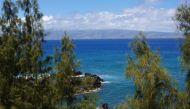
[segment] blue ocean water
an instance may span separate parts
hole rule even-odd
[[[107,82],[103,84],[103,85],[102,89],[98,92],[99,98],[99,102],[102,103],[107,103],[112,107],[114,106],[123,100],[128,96],[132,95],[134,90],[133,82],[130,80],[126,79],[124,72],[124,71],[126,64],[127,55],[131,55],[131,50],[128,46],[130,41],[132,40],[128,39],[106,39],[104,40],[74,40],[75,50],[77,58],[80,60],[80,67],[79,69],[83,72],[88,72],[99,75],[100,76]],[[177,86],[179,89],[184,90],[185,84],[185,82],[184,84],[186,74],[181,72],[180,65],[180,57],[179,59],[180,51],[180,46],[181,40],[179,39],[149,39],[148,42],[153,50],[158,50],[159,48],[161,59],[161,65],[166,68],[170,76],[174,78]],[[50,55],[54,53],[54,48],[56,47],[60,48],[60,41],[56,41],[50,40],[45,42],[44,41],[43,47],[45,55]]]

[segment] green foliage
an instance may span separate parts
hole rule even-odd
[[[131,42],[130,46],[131,46],[134,53],[134,57],[129,56],[127,61],[126,74],[127,77],[132,79],[134,82],[135,87],[136,91],[134,97],[130,98],[125,102],[121,104],[116,108],[120,109],[165,109],[174,108],[178,105],[178,91],[173,86],[171,78],[170,78],[165,70],[160,65],[160,60],[158,54],[157,56],[158,53],[153,52],[148,45],[144,37],[141,33]]]
[[[61,44],[62,44],[61,49],[56,49],[55,57],[55,61],[56,67],[55,66],[56,74],[56,87],[57,91],[58,101],[60,101],[58,105],[59,108],[74,109],[95,109],[96,107],[96,97],[91,95],[84,95],[84,97],[80,97],[80,99],[77,98],[77,95],[79,95],[82,93],[89,91],[89,90],[94,88],[93,85],[95,80],[94,79],[94,78],[86,76],[84,77],[75,77],[75,73],[79,65],[79,61],[76,59],[73,49],[74,51],[74,47],[72,41],[66,33],[65,33],[62,39]]]
[[[10,91],[11,87],[15,84],[15,78],[18,74],[17,69],[18,71],[16,63],[18,59],[17,56],[17,52],[15,50],[16,42],[13,37],[7,37],[7,38],[5,41],[4,39],[1,46],[0,44],[0,66],[1,64],[0,73],[0,77],[1,81],[0,88],[1,89],[0,92],[1,103],[5,105],[11,105],[10,95]]]
[[[182,5],[178,7],[176,12],[175,19],[177,21],[178,25],[177,25],[179,30],[183,33],[184,36],[182,45],[181,46],[181,60],[182,66],[187,72],[186,85],[187,83],[187,92],[189,96],[188,101],[189,103],[190,101],[190,5],[188,4],[182,4]]]
[[[74,77],[74,74],[79,64],[75,57],[74,52],[74,47],[72,42],[69,38],[65,32],[65,34],[62,40],[62,48],[57,50],[55,56],[55,75],[50,75],[53,71],[52,60],[52,56],[43,57],[42,47],[41,47],[44,37],[44,32],[42,24],[42,18],[43,14],[39,11],[38,0],[3,0],[2,15],[0,18],[0,25],[2,33],[0,37],[0,104],[0,108],[11,109],[53,109],[62,108],[77,109],[84,105],[89,108],[93,107],[95,102],[96,101],[90,102],[85,98],[81,104],[79,99],[74,103],[76,95],[79,92],[81,84],[81,79]],[[19,18],[18,14],[24,17],[24,19]],[[88,102],[89,106],[84,104]],[[66,103],[66,108],[63,104]]]
[[[4,0],[2,8],[2,15],[0,19],[1,30],[3,34],[4,37],[7,36],[15,37],[16,35],[18,38],[19,28],[20,30],[19,26],[21,22],[22,21],[18,18],[17,13],[18,15],[18,8],[12,0]]]
[[[177,26],[179,30],[183,32],[184,36],[184,38],[183,42],[181,46],[181,55],[183,67],[187,69],[190,69],[190,5],[188,4],[183,4],[179,7],[178,7],[176,12],[175,19],[176,20],[178,24]]]
[[[145,37],[141,32],[132,42],[130,45],[131,46],[134,53],[133,57],[129,56],[127,62],[126,72],[126,76],[134,81],[135,88],[136,92],[134,96],[132,97],[128,97],[127,100],[119,104],[116,108],[119,109],[186,109],[190,108],[189,105],[189,94],[184,92],[179,92],[174,86],[173,80],[169,77],[165,69],[161,67],[158,52],[152,52],[146,41]]]
[[[177,9],[175,17],[176,22],[177,20],[178,26],[177,24],[178,29],[184,33],[184,35],[189,35],[190,33],[190,5],[188,4],[183,4],[181,5],[177,8]]]
[[[47,76],[43,76],[43,78],[37,78],[41,75],[51,70],[50,66],[48,65],[51,59],[52,58],[48,57],[44,60],[42,58],[42,54],[41,43],[44,35],[43,32],[42,21],[41,23],[42,14],[39,12],[38,7],[37,0],[18,0],[17,2],[10,0],[4,0],[3,2],[2,15],[0,19],[1,28],[2,34],[0,38],[0,82],[1,80],[0,89],[0,103],[6,107],[4,108],[10,108],[14,106],[21,109],[32,108],[42,108],[46,107],[47,108],[52,106],[52,98],[51,98],[54,94],[54,90],[47,79]],[[23,11],[25,19],[23,22],[18,16],[18,10]],[[26,79],[26,78],[31,77],[30,79]]]
[[[95,79],[93,77],[87,76],[81,79],[81,84],[83,88],[83,92],[84,90],[87,91],[92,90],[94,88],[93,83],[94,85]]]
[[[61,103],[62,106],[65,99],[67,106],[68,107],[72,106],[72,104],[74,100],[75,99],[74,94],[76,94],[76,91],[74,89],[73,79],[72,75],[73,77],[77,64],[77,60],[76,62],[75,56],[73,51],[74,47],[71,40],[69,38],[66,33],[65,33],[62,40],[62,45],[60,50],[58,49],[56,49],[55,61],[56,65],[57,79],[56,86],[58,90],[58,95],[59,95],[58,99],[62,102]]]
[[[0,71],[0,83],[1,81],[0,88],[0,100],[1,104],[6,106],[6,108],[10,108],[12,104],[11,100],[11,96],[10,92],[11,88],[14,84],[15,78],[18,74],[18,69],[17,62],[19,59],[19,44],[18,46],[19,40],[19,27],[20,21],[17,16],[18,9],[17,8],[15,4],[10,0],[5,0],[3,3],[2,12],[2,16],[0,17],[0,21],[2,34],[0,37],[0,66],[1,64]]]
[[[32,74],[37,79],[38,74],[41,73],[42,67],[41,65],[42,61],[42,52],[41,45],[44,34],[42,24],[42,14],[43,13],[39,12],[37,1],[38,0],[17,0],[18,4],[21,8],[22,11],[23,9],[25,21],[24,20],[21,26],[22,28],[22,35],[21,33],[22,41],[22,45],[21,47],[22,51],[20,60],[18,64],[22,67],[21,68],[22,73]]]
[[[76,59],[74,52],[74,47],[72,42],[69,38],[69,37],[66,32],[65,32],[63,37],[61,41],[62,46],[61,47],[61,51],[60,49],[56,49],[55,62],[56,64],[57,62],[57,64],[56,68],[58,73],[63,73],[63,72],[67,73],[68,76],[73,75],[74,71],[76,71],[76,69],[79,65],[79,61],[77,60]],[[65,66],[62,66],[63,65]],[[65,72],[66,71],[68,72]]]
[[[81,108],[79,109],[96,109],[96,105],[97,97],[95,94],[88,94],[86,95],[85,96],[83,100],[82,100],[79,107]]]

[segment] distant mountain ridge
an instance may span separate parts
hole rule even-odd
[[[140,32],[141,31],[131,30],[120,30],[114,29],[112,30],[72,30],[66,31],[68,34],[72,39],[130,39],[132,38]],[[146,38],[181,38],[182,35],[180,33],[170,32],[159,32],[149,31],[151,32],[146,31],[142,31],[146,36]],[[64,33],[64,31],[62,30],[46,30],[47,36],[46,35],[45,39],[50,40],[60,40]]]

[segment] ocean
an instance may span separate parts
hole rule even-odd
[[[108,103],[110,107],[113,107],[124,100],[129,96],[131,96],[134,92],[134,86],[132,80],[128,79],[126,79],[125,72],[126,63],[127,57],[128,55],[132,55],[132,51],[129,47],[130,39],[103,39],[99,40],[73,40],[73,41],[75,48],[75,52],[76,56],[80,61],[80,65],[79,69],[80,71],[99,75],[101,77],[105,80],[101,89],[97,94],[99,97],[99,103]],[[161,58],[161,66],[162,66],[167,70],[169,75],[175,80],[176,87],[183,91],[185,87],[185,83],[184,83],[186,75],[182,70],[180,67],[180,48],[181,40],[179,39],[148,39],[148,42],[152,50],[157,51],[155,50],[159,50]],[[43,48],[45,56],[46,55],[52,55],[54,52],[54,48],[57,47],[59,48],[61,43],[59,40],[48,40],[43,43]]]

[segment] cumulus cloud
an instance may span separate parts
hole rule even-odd
[[[89,13],[81,14],[80,13],[72,15],[64,16],[44,16],[43,18],[44,24],[46,29],[53,29],[70,30],[83,29],[81,30],[90,29],[127,29],[131,30],[152,31],[162,31],[166,32],[175,30],[175,25],[172,19],[175,13],[175,9],[167,9],[159,8],[149,7],[137,6],[139,7],[128,8],[124,9],[121,13],[116,13],[105,11],[93,13]],[[155,0],[146,0],[149,1],[157,1]]]
[[[45,16],[41,19],[46,22],[53,20],[53,16]]]

